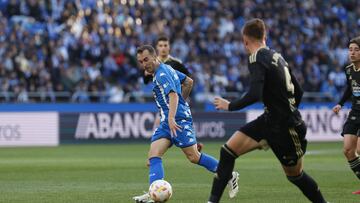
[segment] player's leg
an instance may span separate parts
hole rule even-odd
[[[357,154],[357,149],[358,137],[356,135],[352,134],[346,134],[344,135],[343,146],[343,152],[347,160],[350,161],[356,159],[358,157]]]
[[[360,119],[359,115],[355,112],[354,111],[350,111],[348,118],[344,125],[343,130],[341,135],[344,137],[343,146],[343,152],[348,162],[350,167],[356,176],[360,179],[360,161],[359,157],[357,153],[358,145],[358,139],[359,131]]]
[[[213,172],[215,173],[217,168],[218,162],[218,160],[211,156],[205,153],[200,153],[197,148],[197,144],[195,144],[193,145],[188,147],[182,148],[182,150],[186,156],[189,161],[195,164],[202,166],[211,172]]]
[[[187,147],[182,149],[188,160],[195,164],[197,164],[204,167],[205,168],[209,171],[215,173],[218,166],[218,160],[211,156],[205,153],[199,153],[195,144],[194,146]],[[231,198],[235,197],[238,192],[238,181],[239,173],[234,171],[233,170],[230,180],[228,181],[229,193],[230,198]]]
[[[357,154],[357,149],[358,137],[355,135],[349,134],[345,134],[344,137],[344,144],[343,151],[346,158],[350,166],[350,167],[356,176],[360,179],[360,159],[358,155]]]
[[[148,154],[149,178],[149,184],[150,184],[156,180],[163,179],[164,175],[164,171],[162,161],[162,157],[170,146],[171,146],[171,140],[170,142],[171,137],[169,131],[161,126],[159,126],[154,133],[151,139],[151,143],[150,148]],[[149,203],[154,202],[150,197],[149,193],[147,191],[145,194],[133,197],[134,200],[138,203]]]
[[[222,195],[225,188],[229,181],[232,176],[232,172],[234,168],[235,160],[238,156],[259,148],[262,146],[252,138],[240,131],[236,131],[229,140],[228,140],[226,144],[221,147],[220,154],[220,159],[217,171],[217,173],[214,178],[213,181],[210,198],[209,199],[209,203],[216,203],[220,201]]]
[[[302,157],[295,166],[288,166],[282,165],[283,168],[288,180],[299,188],[303,193],[311,202],[316,203],[326,203],[326,201],[322,195],[316,181],[303,170],[303,162]]]
[[[204,147],[204,144],[200,142],[198,142],[197,145],[197,149],[200,153]]]
[[[303,160],[302,158],[306,151],[307,143],[305,138],[306,132],[306,127],[303,122],[295,127],[287,128],[286,125],[283,129],[281,126],[276,130],[268,137],[272,137],[272,139],[269,139],[269,143],[274,153],[281,163],[288,180],[300,189],[303,193],[311,202],[318,203],[324,203],[326,202],[315,180],[310,177],[303,169]]]
[[[151,143],[149,153],[148,151],[149,169],[149,182],[150,184],[156,180],[163,179],[164,175],[164,171],[162,161],[162,157],[170,146],[171,146],[171,141],[165,138],[161,138]]]
[[[357,150],[356,148],[357,156],[359,156],[360,154],[360,137],[358,137],[357,142]],[[351,193],[353,194],[360,194],[360,190],[358,190],[353,192]]]
[[[163,179],[164,177],[164,171],[162,161],[162,157],[170,146],[171,146],[171,143],[169,139],[164,138],[160,138],[152,142],[148,153],[149,173],[149,184],[150,184],[156,180]],[[147,203],[154,202],[150,197],[150,195],[146,192],[145,194],[133,197],[134,200],[139,203]]]
[[[357,143],[356,152],[358,157],[360,154],[360,138],[358,135]]]
[[[220,152],[220,158],[219,163],[215,177],[214,177],[210,196],[209,201],[211,203],[215,203],[219,202],[223,193],[225,187],[232,175],[232,173],[235,163],[235,159],[239,156],[256,149],[262,148],[260,142],[264,137],[264,133],[266,128],[265,123],[265,116],[263,115],[240,128],[240,130],[235,132],[227,142],[226,144],[221,147]]]
[[[218,160],[217,160],[213,157],[209,155],[204,153],[200,153],[198,149],[196,137],[195,132],[192,121],[188,120],[183,120],[179,123],[182,127],[182,131],[177,131],[177,136],[172,139],[174,143],[177,147],[181,148],[183,152],[186,156],[189,161],[195,164],[201,165],[211,172],[215,172],[218,164]]]

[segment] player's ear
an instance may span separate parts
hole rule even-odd
[[[243,41],[245,46],[248,47],[248,41],[244,39]]]

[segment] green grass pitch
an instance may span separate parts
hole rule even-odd
[[[52,203],[63,202],[88,202],[121,203],[132,202],[132,196],[137,195],[148,188],[147,168],[145,167],[148,144],[106,144],[102,145],[65,145],[53,148],[0,148],[0,202],[22,202],[31,203],[48,202]],[[238,159],[235,168],[240,174],[240,191],[237,197],[230,200],[225,192],[221,202],[261,203],[280,202],[296,203],[308,202],[298,189],[287,181],[276,158],[271,151],[255,151]],[[352,191],[360,189],[359,182],[351,171],[342,153],[342,143],[337,142],[333,143],[310,143],[308,147],[308,153],[305,158],[305,170],[316,179],[325,197],[332,203],[343,203],[360,202],[360,195],[352,195]],[[168,151],[163,160],[165,168],[165,179],[171,183],[173,188],[173,198],[168,202],[181,203],[205,203],[210,191],[213,175],[202,168],[188,162],[180,150],[174,147]],[[221,144],[220,142],[205,143],[204,152],[218,157]]]

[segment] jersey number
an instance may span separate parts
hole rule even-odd
[[[285,76],[287,91],[292,93],[293,95],[294,93],[294,86],[291,80],[291,76],[289,72],[289,70],[287,66],[284,66]]]

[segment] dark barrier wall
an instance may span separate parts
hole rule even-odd
[[[148,141],[153,132],[153,125],[156,115],[154,112],[120,112],[116,113],[102,112],[96,113],[60,113],[60,143],[87,143],[110,142],[120,142],[141,141],[139,140]],[[246,114],[241,112],[239,113],[225,113],[203,112],[193,113],[194,123],[198,140],[225,140],[236,130],[246,122]]]

